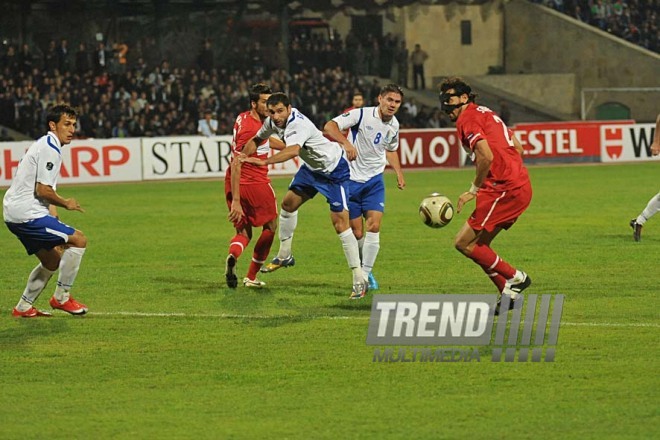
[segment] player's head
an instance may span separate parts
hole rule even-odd
[[[461,77],[448,77],[440,84],[440,96],[441,110],[447,114],[448,114],[451,120],[455,122],[467,103],[475,102],[477,95],[473,93],[471,88]]]
[[[355,108],[360,108],[364,106],[364,97],[362,93],[363,92],[356,92],[353,94],[352,103],[352,107]]]
[[[400,86],[394,84],[387,84],[381,88],[378,98],[379,107],[379,111],[383,120],[386,121],[390,120],[399,109],[403,101],[404,93]]]
[[[271,88],[267,85],[263,83],[256,83],[250,87],[249,92],[250,107],[252,111],[256,113],[259,118],[263,120],[268,116],[266,103],[272,92]]]
[[[279,92],[271,94],[266,103],[268,111],[267,114],[278,128],[285,128],[290,114],[291,114],[291,107],[289,98],[285,93]]]
[[[212,111],[210,110],[205,110],[204,113],[204,117],[207,121],[208,120],[212,119]]]
[[[77,111],[72,107],[65,104],[60,104],[49,108],[47,112],[47,122],[49,130],[54,133],[62,145],[69,144],[73,138],[77,119]]]

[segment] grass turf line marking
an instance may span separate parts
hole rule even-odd
[[[148,317],[160,317],[207,318],[232,319],[252,319],[256,320],[279,319],[290,319],[294,318],[309,319],[351,320],[369,320],[369,317],[363,316],[311,315],[260,315],[238,314],[209,314],[187,313],[153,312],[132,312],[118,311],[116,312],[88,312],[89,315],[107,316]],[[570,326],[599,327],[633,327],[660,328],[660,324],[654,323],[617,323],[605,322],[601,323],[591,322],[561,322],[561,325]]]

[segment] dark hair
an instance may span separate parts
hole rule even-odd
[[[471,88],[462,78],[458,77],[450,77],[443,80],[440,86],[440,93],[442,94],[446,92],[451,89],[454,89],[457,96],[464,94],[468,95],[468,102],[476,102],[477,94],[472,92]]]
[[[358,96],[362,96],[364,99],[364,94],[360,91],[355,91],[352,95],[352,97]]]
[[[60,104],[50,107],[47,112],[47,123],[54,122],[56,125],[60,120],[63,114],[77,119],[77,114],[76,110],[72,107],[66,104]]]
[[[289,98],[285,93],[281,92],[277,92],[272,94],[271,95],[267,101],[267,106],[274,106],[281,103],[282,104],[286,107],[290,106],[290,102]]]
[[[380,96],[384,96],[388,93],[395,93],[400,94],[401,98],[404,98],[404,93],[401,87],[396,84],[392,83],[391,83],[382,87],[379,94]]]
[[[271,88],[267,85],[263,83],[256,83],[250,87],[249,92],[249,99],[250,103],[255,102],[256,104],[259,100],[261,94],[271,94],[272,92]]]

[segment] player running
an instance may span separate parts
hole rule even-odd
[[[251,240],[253,227],[262,227],[262,231],[255,245],[251,262],[246,276],[243,280],[244,287],[255,288],[265,287],[265,283],[257,279],[256,275],[269,254],[277,225],[277,203],[274,191],[267,176],[268,168],[248,164],[243,165],[235,156],[239,154],[260,158],[267,158],[270,148],[282,149],[283,145],[279,140],[265,138],[258,146],[253,143],[247,145],[260,129],[266,117],[266,102],[271,94],[271,89],[265,84],[259,83],[252,86],[249,92],[250,110],[242,113],[236,119],[233,130],[231,166],[225,177],[225,194],[229,211],[228,218],[234,225],[237,234],[230,240],[229,253],[225,261],[225,277],[228,288],[237,288],[236,262]]]
[[[299,208],[319,192],[325,196],[330,208],[330,215],[335,230],[341,242],[346,259],[353,275],[351,299],[358,299],[366,294],[367,286],[361,267],[357,240],[350,227],[348,210],[349,184],[350,173],[347,159],[354,160],[357,152],[350,144],[345,146],[345,153],[340,145],[325,138],[309,119],[296,109],[291,107],[288,96],[283,93],[273,93],[267,101],[269,116],[255,137],[246,146],[259,144],[275,133],[284,140],[286,147],[278,153],[268,158],[240,157],[243,162],[263,166],[284,162],[300,155],[303,163],[294,177],[282,202],[280,214],[280,246],[278,254],[271,264],[275,268],[293,266],[295,262],[292,253],[292,239],[297,223],[297,213]]]
[[[378,98],[379,106],[353,109],[327,122],[324,127],[324,133],[330,136],[343,145],[354,145],[357,149],[357,158],[350,163],[350,192],[349,207],[350,225],[359,245],[363,271],[371,290],[378,289],[378,284],[372,272],[380,247],[380,230],[385,204],[385,187],[383,174],[387,161],[397,174],[397,187],[404,190],[405,182],[397,152],[399,137],[399,124],[395,115],[402,103],[404,93],[397,84],[388,84],[381,89]],[[343,133],[348,129],[348,139]],[[365,235],[363,217],[366,223]]]
[[[3,212],[6,226],[21,242],[29,255],[35,255],[40,262],[30,273],[25,289],[18,303],[12,312],[12,316],[25,318],[50,317],[51,313],[36,309],[33,305],[46,286],[55,271],[59,269],[57,285],[54,294],[49,301],[50,307],[75,315],[84,315],[89,309],[71,297],[70,292],[80,268],[81,261],[87,247],[87,238],[82,232],[59,221],[56,206],[71,210],[85,212],[75,198],[63,198],[56,192],[57,182],[62,162],[62,148],[71,142],[75,131],[77,112],[69,105],[57,105],[48,110],[47,115],[48,133],[32,144],[20,161],[13,180],[3,199]]]
[[[467,202],[476,199],[476,207],[456,237],[455,248],[479,265],[497,287],[500,294],[509,295],[511,306],[520,293],[531,284],[531,279],[526,273],[516,269],[497,255],[489,245],[501,230],[510,228],[531,203],[532,189],[527,170],[523,165],[522,156],[523,149],[500,118],[489,108],[477,105],[470,86],[459,77],[444,79],[440,87],[441,92],[440,99],[442,110],[455,122],[459,138],[476,166],[476,176],[469,189],[459,197],[456,208],[459,214]],[[499,313],[499,302],[495,313]]]

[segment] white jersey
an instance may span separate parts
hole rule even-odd
[[[384,171],[387,161],[385,151],[397,151],[399,138],[399,123],[394,115],[390,121],[384,123],[379,114],[378,107],[355,108],[333,119],[342,132],[350,128],[347,138],[357,148],[357,158],[350,162],[351,181],[365,182]]]
[[[32,144],[20,161],[13,180],[3,199],[3,209],[4,221],[12,223],[24,223],[34,219],[43,217],[49,214],[48,208],[49,204],[36,198],[35,193],[37,182],[55,188],[62,163],[60,142],[54,132],[50,132]]]
[[[287,146],[300,145],[299,157],[303,160],[307,167],[313,171],[325,174],[329,174],[335,169],[343,155],[343,150],[339,144],[325,138],[320,130],[306,117],[293,107],[284,131],[277,127],[272,121],[270,117],[265,120],[263,126],[256,135],[261,139],[266,139],[274,134],[279,136]]]

